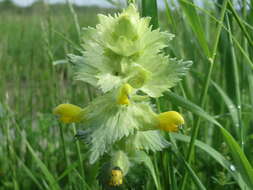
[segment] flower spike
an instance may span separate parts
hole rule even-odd
[[[83,81],[100,90],[99,96],[95,98],[83,109],[77,106],[70,104],[61,104],[54,109],[53,113],[59,116],[60,121],[65,123],[84,122],[83,130],[79,130],[75,137],[86,142],[89,150],[89,162],[91,165],[106,154],[111,155],[111,159],[104,164],[98,176],[100,183],[108,189],[117,189],[124,185],[124,178],[133,162],[138,163],[148,161],[146,152],[153,151],[151,152],[161,151],[171,145],[160,133],[158,129],[169,132],[177,132],[180,125],[184,124],[184,119],[178,112],[170,111],[158,114],[154,111],[154,107],[150,98],[160,97],[167,91],[178,83],[188,70],[192,62],[180,60],[170,57],[164,50],[175,35],[160,31],[160,29],[152,30],[149,17],[141,17],[137,9],[134,4],[130,4],[123,12],[112,16],[99,15],[99,22],[95,28],[89,27],[84,29],[83,41],[81,55],[68,54],[68,61],[74,65],[75,73],[75,80]],[[107,161],[109,157],[104,157]]]

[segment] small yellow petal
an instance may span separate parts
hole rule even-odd
[[[130,104],[130,102],[129,97],[131,93],[133,90],[132,86],[127,83],[128,84],[124,84],[119,90],[117,99],[117,103],[122,105],[126,105]]]
[[[83,109],[78,106],[71,104],[60,104],[53,110],[53,114],[59,116],[59,120],[63,122],[63,123],[67,123],[80,122],[84,117],[84,109]]]
[[[178,130],[179,125],[185,124],[184,123],[184,119],[178,112],[174,111],[167,111],[169,112],[164,112],[160,114],[157,116],[159,123],[158,128],[160,128],[162,130],[169,132],[177,132]]]

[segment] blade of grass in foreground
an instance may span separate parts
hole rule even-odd
[[[83,160],[82,158],[81,151],[79,141],[77,141],[75,142],[76,146],[76,149],[78,157],[79,163],[79,167],[81,168],[79,168],[81,175],[84,181],[85,177],[84,172]],[[76,135],[77,131],[76,133],[76,128],[75,124],[72,124],[72,127],[74,135]]]
[[[239,120],[236,107],[232,101],[228,96],[224,90],[216,83],[213,81],[212,80],[212,85],[216,88],[217,92],[218,92],[225,103],[230,113],[231,117],[231,119],[235,128],[236,132],[238,133],[237,136],[239,133],[238,128],[239,124]]]
[[[250,188],[251,189],[253,189],[253,169],[245,154],[244,153],[241,148],[231,134],[224,128],[211,116],[203,110],[203,109],[189,101],[171,92],[166,93],[171,100],[173,102],[177,105],[182,107],[204,119],[210,122],[219,127],[224,138],[226,142],[229,147],[234,161],[235,171],[240,173],[240,174],[245,182]]]
[[[206,42],[204,30],[201,24],[200,18],[199,17],[194,6],[189,5],[189,3],[184,1],[185,0],[179,0],[179,2],[188,20],[188,22],[190,25],[195,34],[195,35],[198,40],[200,45],[203,49],[205,53],[205,54],[209,59],[210,55],[210,52],[207,41]],[[192,0],[187,0],[192,3],[193,3]]]

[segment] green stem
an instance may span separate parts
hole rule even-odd
[[[212,54],[210,58],[209,59],[209,64],[207,76],[201,98],[201,102],[200,104],[202,108],[204,107],[207,97],[207,93],[209,86],[211,78],[212,70],[213,72],[214,61],[216,57],[216,54],[220,36],[222,28],[222,24],[224,20],[226,10],[227,6],[228,0],[225,0],[222,7],[220,23],[219,23],[218,27]],[[190,166],[194,153],[194,147],[195,141],[197,137],[200,125],[201,119],[202,118],[198,117],[196,123],[197,124],[193,126],[193,129],[190,143],[187,156],[187,162]],[[183,190],[185,189],[188,178],[188,173],[189,172],[185,171],[182,184],[180,189]]]
[[[79,164],[80,168],[80,172],[83,179],[85,179],[84,170],[84,168],[82,158],[80,147],[80,144],[78,140],[75,141],[76,147],[76,148],[78,156]],[[74,135],[76,135],[77,131],[76,130],[76,126],[73,122],[72,126]]]
[[[59,125],[60,132],[60,136],[62,145],[62,149],[65,162],[66,162],[66,166],[68,166],[68,163],[66,151],[65,142],[63,130],[63,126],[61,125]]]
[[[69,164],[69,162],[67,156],[65,142],[64,136],[63,129],[64,126],[60,124],[59,125],[60,132],[60,136],[62,147],[63,155],[66,166],[64,167],[68,168]],[[68,180],[71,188],[71,178],[69,174],[68,175]]]
[[[176,190],[177,189],[178,189],[176,181],[176,178],[174,170],[173,161],[173,154],[170,153],[173,151],[170,151],[169,160],[169,165],[170,181],[170,189]]]

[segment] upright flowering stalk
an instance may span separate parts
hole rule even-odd
[[[83,81],[101,90],[102,95],[95,99],[84,109],[66,104],[61,105],[56,108],[54,112],[59,115],[62,121],[73,122],[83,122],[83,129],[76,135],[81,139],[87,142],[90,147],[90,163],[94,163],[102,156],[106,153],[111,155],[111,159],[101,171],[107,171],[109,177],[102,180],[108,186],[118,186],[123,183],[122,179],[127,173],[130,166],[129,158],[133,158],[139,151],[160,151],[167,147],[170,143],[160,134],[159,130],[170,131],[177,132],[179,126],[184,123],[183,117],[178,113],[174,111],[170,111],[158,114],[152,109],[149,97],[154,98],[162,96],[163,92],[174,86],[186,72],[191,64],[189,61],[186,62],[172,58],[164,54],[163,50],[174,36],[167,32],[162,32],[158,29],[153,31],[149,24],[150,18],[141,18],[134,5],[130,3],[130,6],[120,14],[112,16],[98,15],[99,19],[99,24],[94,28],[89,27],[84,29],[83,34],[83,50],[82,55],[68,55],[69,61],[75,65],[75,79]]]

